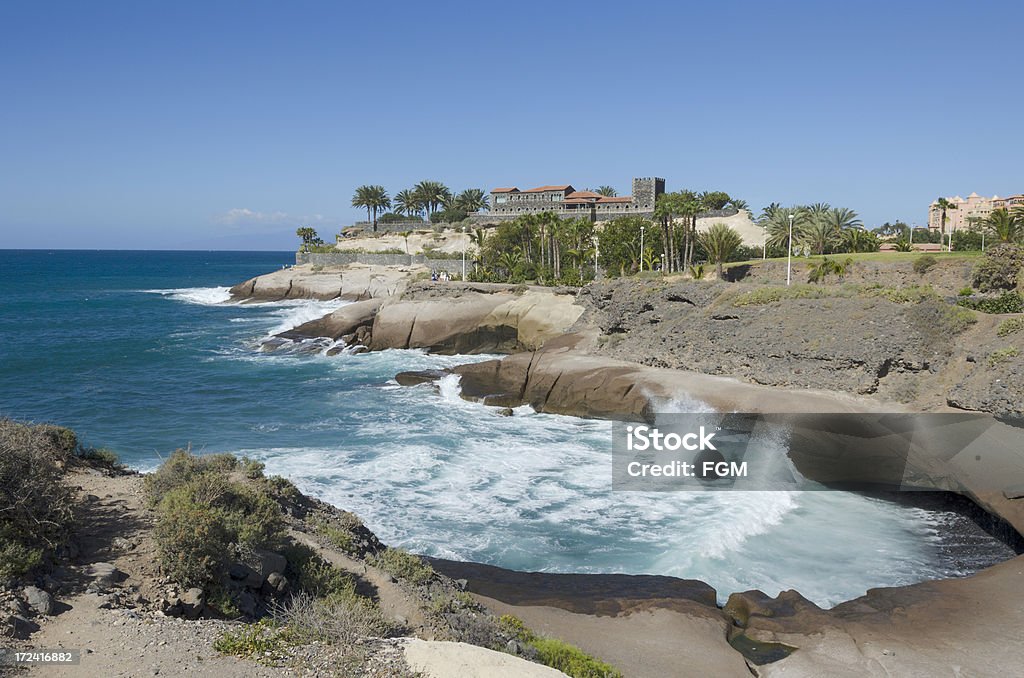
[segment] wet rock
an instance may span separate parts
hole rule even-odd
[[[398,373],[395,378],[398,383],[403,386],[412,386],[427,383],[432,383],[440,379],[449,373],[444,370],[421,370],[417,371],[407,371]]]

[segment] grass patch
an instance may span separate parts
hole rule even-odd
[[[877,252],[855,253],[842,253],[842,257],[850,257],[854,263],[861,262],[912,262],[923,256],[930,256],[939,261],[954,260],[969,260],[981,257],[982,253],[978,251],[930,252],[926,254],[919,252],[912,252],[881,251]],[[766,261],[771,262],[786,263],[787,258],[783,256],[764,260],[759,257],[742,261],[725,263],[725,268],[756,264]],[[822,258],[821,254],[809,257],[793,257],[794,264],[801,262],[813,262]]]
[[[1005,337],[1024,330],[1024,317],[1005,319],[997,328],[997,335],[1000,337]]]
[[[987,359],[987,363],[990,368],[1006,362],[1019,355],[1019,349],[1015,347],[1009,347],[991,352]]]
[[[225,632],[213,642],[213,648],[223,654],[250,659],[266,664],[275,665],[286,659],[288,655],[287,649],[295,643],[289,630],[272,620],[265,619],[254,623],[241,625]]]
[[[512,615],[502,615],[498,621],[499,627],[504,634],[534,649],[540,662],[575,678],[622,678],[622,673],[612,666],[586,653],[577,647],[557,639],[538,636],[525,626],[520,619]]]
[[[435,572],[431,566],[427,564],[420,558],[401,549],[387,548],[371,558],[371,563],[398,579],[405,580],[415,584],[424,584],[432,580],[435,576]]]
[[[732,299],[732,305],[737,307],[766,305],[789,299],[817,299],[840,296],[852,296],[848,287],[827,287],[805,284],[798,284],[789,286],[765,286],[746,292],[741,293]]]
[[[290,640],[299,643],[322,642],[330,644],[351,646],[356,640],[366,637],[390,637],[400,630],[397,625],[385,617],[378,607],[371,599],[358,595],[352,585],[326,596],[318,597],[303,593],[292,597],[286,606],[276,609],[274,616],[274,621],[288,629]]]

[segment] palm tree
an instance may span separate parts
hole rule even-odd
[[[407,254],[410,254],[409,250],[408,237],[414,232],[411,230],[407,230],[400,233],[403,238],[405,242],[405,246],[406,248]]]
[[[393,203],[395,211],[399,214],[403,214],[407,216],[412,216],[420,211],[420,205],[413,190],[409,189],[403,189],[397,193],[394,197]]]
[[[460,209],[470,214],[489,209],[489,199],[482,189],[476,188],[473,188],[462,191],[455,200],[455,206]]]
[[[608,197],[617,197],[617,192],[613,187],[606,185],[602,185],[597,188],[594,192],[600,195]]]
[[[515,270],[518,266],[521,260],[521,254],[519,248],[514,249],[503,252],[498,262],[500,266],[506,270],[507,278],[507,282],[511,282]]]
[[[431,213],[436,211],[448,201],[451,197],[451,190],[441,182],[433,181],[420,181],[413,189],[415,195],[422,207],[426,209],[428,218]]]
[[[853,227],[842,230],[840,234],[840,239],[844,248],[848,251],[853,253],[864,252],[871,252],[879,250],[879,243],[877,235],[860,227]]]
[[[390,207],[391,201],[384,187],[379,185],[365,185],[357,188],[352,199],[352,206],[367,209],[368,221],[372,221],[373,231],[376,232],[377,228],[377,213]]]
[[[1012,213],[1004,207],[993,211],[983,223],[1001,243],[1015,243],[1020,241],[1024,235],[1024,220],[1018,210]]]
[[[863,222],[858,217],[856,212],[848,208],[843,207],[839,208],[837,207],[829,210],[823,217],[838,231],[853,228],[859,228],[863,226]]]
[[[744,200],[736,198],[730,198],[729,204],[735,209],[739,211],[749,211],[749,204]]]
[[[800,230],[799,235],[804,244],[817,254],[821,255],[833,247],[840,237],[840,232],[831,221],[821,216],[810,218]]]
[[[723,276],[723,262],[729,258],[742,244],[742,238],[735,230],[723,223],[716,223],[707,231],[698,234],[698,240],[708,255],[709,259],[716,264],[716,274],[720,280]]]
[[[947,219],[947,211],[951,209],[959,209],[956,203],[950,201],[943,197],[939,197],[935,204],[941,211],[940,226],[940,243],[944,242],[945,234],[945,227]]]

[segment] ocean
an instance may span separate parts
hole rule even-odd
[[[731,592],[757,588],[773,595],[792,587],[824,607],[861,595],[870,587],[903,585],[933,578],[966,575],[1014,554],[956,512],[907,506],[843,492],[644,493],[611,491],[611,423],[517,410],[511,418],[459,398],[457,379],[407,388],[393,382],[398,371],[441,367],[483,359],[487,356],[432,356],[416,350],[327,356],[321,351],[261,352],[262,340],[339,307],[342,302],[228,303],[228,286],[295,261],[291,252],[4,251],[0,251],[0,416],[69,426],[90,446],[111,448],[133,469],[152,470],[175,448],[190,447],[195,453],[236,452],[265,462],[268,472],[289,477],[300,489],[359,515],[384,542],[426,555],[481,562],[514,569],[591,573],[647,573],[701,579],[715,587],[723,601]]]

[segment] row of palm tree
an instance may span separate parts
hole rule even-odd
[[[489,209],[489,198],[483,190],[478,188],[469,188],[455,195],[443,182],[433,181],[421,181],[411,188],[398,191],[392,199],[384,187],[379,185],[364,185],[357,188],[352,199],[352,206],[367,210],[367,220],[373,224],[373,231],[377,230],[377,216],[392,208],[395,213],[409,217],[422,216],[429,216],[442,210],[465,215]]]
[[[653,215],[660,226],[665,271],[669,273],[688,269],[693,263],[695,248],[698,243],[697,228],[697,219],[702,214],[731,207],[738,209],[749,209],[746,202],[732,197],[724,191],[708,191],[700,192],[685,189],[678,191],[659,195]],[[681,233],[677,223],[680,218],[683,222]]]
[[[778,203],[772,203],[763,209],[757,221],[766,231],[768,247],[787,247],[790,239],[790,229],[792,225],[792,243],[805,247],[813,253],[821,255],[840,249],[847,252],[873,251],[878,249],[878,236],[863,227],[863,223],[854,210],[844,207],[833,207],[827,203],[784,207]]]

